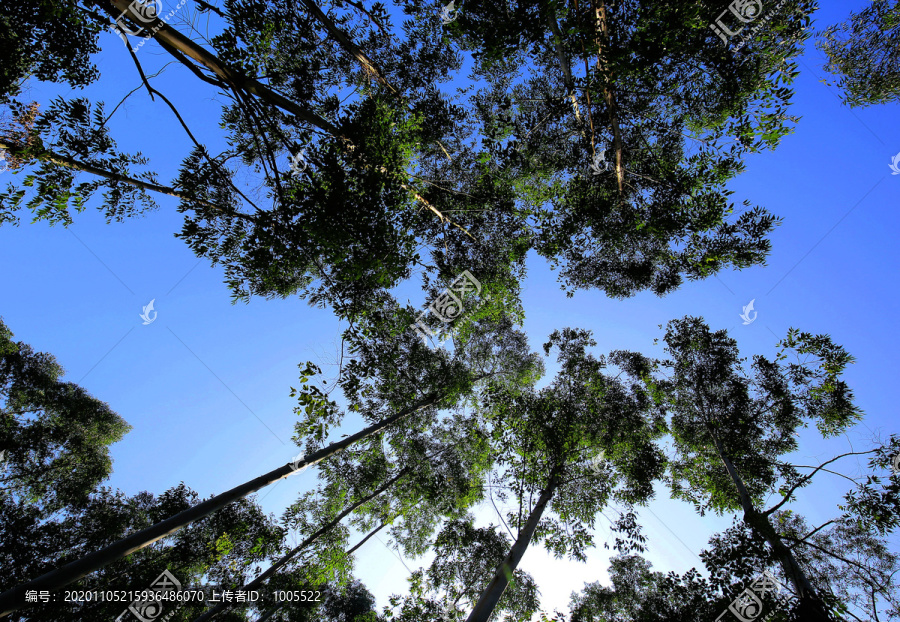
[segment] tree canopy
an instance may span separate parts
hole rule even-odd
[[[293,440],[302,452],[293,460],[204,499],[186,484],[129,495],[106,484],[112,470],[111,447],[131,429],[123,417],[66,376],[58,360],[19,341],[0,319],[0,617],[25,621],[120,619],[125,608],[140,620],[324,622],[549,622],[537,580],[519,565],[533,544],[576,565],[599,545],[612,550],[607,583],[588,581],[555,622],[672,622],[722,619],[727,612],[753,622],[763,608],[753,582],[780,583],[793,599],[778,615],[793,622],[873,622],[900,618],[900,557],[892,540],[900,523],[900,437],[895,434],[809,466],[800,456],[801,438],[836,439],[864,420],[846,370],[856,359],[828,334],[790,329],[773,354],[742,358],[735,338],[693,315],[668,322],[662,355],[619,348],[600,355],[594,336],[603,322],[580,329],[561,318],[539,353],[529,341],[522,295],[529,258],[547,262],[569,297],[584,289],[618,300],[649,292],[662,297],[693,281],[766,263],[779,217],[749,200],[734,201],[732,187],[750,156],[775,150],[800,120],[790,110],[799,57],[810,34],[815,0],[783,0],[738,47],[712,26],[724,7],[708,0],[668,3],[631,0],[468,2],[333,0],[185,0],[172,9],[155,0],[41,0],[0,4],[0,164],[10,181],[0,191],[0,226],[73,225],[87,208],[97,209],[110,227],[161,208],[181,214],[177,239],[217,268],[233,301],[297,297],[341,319],[340,363],[331,388],[314,361],[299,364]],[[897,31],[900,3],[876,0],[817,39],[852,107],[897,101]],[[641,511],[662,492],[704,514],[733,516],[732,526],[712,535],[697,567],[680,573],[653,571]],[[47,606],[24,597],[42,591],[153,588],[162,577],[190,588],[259,592],[261,599],[168,604],[95,600]],[[381,602],[357,577],[358,551],[381,534],[392,551],[421,565],[408,573],[408,591]],[[160,150],[138,140],[121,107],[138,99],[165,114]],[[846,485],[832,517],[800,512],[796,501],[825,474]],[[276,515],[266,514],[254,493],[295,474],[309,486]],[[737,0],[724,9],[745,25],[760,17],[764,2]],[[409,284],[423,290],[428,312],[397,300]],[[287,603],[275,594],[313,589],[322,599]],[[862,476],[837,463],[866,457]],[[611,526],[605,542],[598,537],[601,518]],[[122,66],[132,73],[133,85],[121,85]]]

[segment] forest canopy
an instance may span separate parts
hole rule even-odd
[[[67,376],[58,358],[15,339],[0,319],[0,616],[12,620],[113,620],[341,622],[649,622],[708,620],[874,621],[899,619],[900,434],[882,434],[809,465],[807,455],[866,424],[849,369],[856,359],[836,335],[794,327],[768,340],[766,354],[741,349],[733,333],[690,313],[646,332],[647,339],[609,340],[602,317],[559,309],[550,334],[528,334],[524,289],[534,262],[552,269],[568,299],[590,292],[621,304],[672,294],[724,273],[766,267],[782,217],[735,190],[750,164],[772,156],[799,126],[794,88],[806,49],[821,49],[846,105],[881,106],[898,101],[896,36],[900,2],[879,0],[814,34],[815,0],[659,3],[642,0],[574,0],[491,2],[256,0],[39,0],[0,3],[0,167],[0,235],[15,236],[38,226],[76,227],[95,209],[110,231],[123,222],[149,231],[152,212],[177,213],[181,228],[167,231],[222,279],[221,295],[236,303],[296,299],[333,314],[341,323],[338,372],[329,380],[316,361],[301,362],[292,398],[295,460],[204,497],[184,482],[163,492],[128,493],[110,485],[113,446],[132,431],[131,414],[117,411]],[[645,524],[647,506],[661,496],[733,524],[710,537],[696,567],[683,572],[653,570]],[[536,547],[576,568],[601,547],[613,554],[604,578],[579,574],[567,613],[546,609],[538,580],[520,562]],[[407,566],[406,592],[381,599],[359,577],[358,551],[381,534]],[[256,493],[294,475],[310,486],[277,515],[266,512]],[[828,475],[837,475],[839,502],[809,513],[803,490]],[[126,113],[138,99],[165,123],[143,128]],[[125,596],[61,601],[69,590]],[[425,311],[400,298],[415,289],[428,301]],[[159,421],[191,414],[161,410]]]

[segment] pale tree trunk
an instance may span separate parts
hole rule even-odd
[[[279,559],[252,581],[237,590],[249,592],[255,591],[269,578],[298,554],[322,536],[334,528],[341,520],[361,506],[375,498],[388,489],[409,472],[408,468],[400,471],[397,475],[370,494],[349,506],[333,519],[309,536],[302,542]],[[223,601],[216,606],[197,618],[194,622],[204,622],[211,619],[216,615],[229,608],[234,603],[227,601]]]
[[[366,70],[395,95],[399,95],[398,91],[390,84],[376,64],[342,31],[328,17],[313,0],[300,0],[310,12],[326,29],[331,36],[343,47],[346,52],[360,63]]]
[[[572,103],[578,125],[581,126],[581,120],[576,90],[570,64],[563,48],[563,37],[555,16],[551,14],[548,17],[548,22],[554,38],[554,43],[562,72],[564,84],[569,94],[569,98]]]
[[[609,71],[604,44],[609,44],[609,35],[607,9],[604,0],[599,0],[599,5],[595,0],[591,0],[594,15],[599,32],[595,39],[597,47],[597,67],[604,81],[603,89],[606,102],[609,110],[610,124],[613,136],[613,146],[616,156],[616,174],[620,198],[624,191],[625,172],[623,160],[623,147],[616,106],[615,91]]]
[[[536,504],[508,554],[498,567],[492,580],[481,594],[466,622],[487,622],[503,595],[521,559],[528,547],[546,506],[560,483],[555,473],[551,477],[547,487],[542,492]]]
[[[295,464],[289,463],[212,498],[94,552],[28,582],[12,588],[0,594],[0,617],[4,617],[25,605],[25,591],[30,590],[46,590],[52,593],[113,562],[141,549],[218,510],[252,493],[281,479],[287,478],[299,470],[338,454],[354,443],[377,433],[424,407],[438,403],[442,396],[433,393],[415,405],[311,454]]]
[[[346,151],[352,153],[357,149],[338,129],[326,119],[312,110],[301,106],[255,79],[232,67],[161,20],[157,19],[146,26],[156,41],[173,56],[202,79],[210,81],[199,69],[188,62],[185,57],[192,59],[210,70],[226,85],[238,90],[248,92],[326,132],[336,139]],[[401,187],[411,193],[414,198],[439,217],[442,222],[447,222],[463,232],[470,238],[475,239],[466,229],[440,212],[435,206],[406,184],[405,176],[393,171],[388,171],[381,166],[380,171],[399,180]],[[128,9],[132,0],[93,0],[94,4],[104,10],[115,20],[119,14],[133,15]],[[351,46],[355,46],[344,37]],[[359,54],[367,58],[360,50]],[[141,22],[135,18],[136,24]]]

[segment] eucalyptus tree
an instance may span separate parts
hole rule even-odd
[[[24,504],[16,504],[7,495],[0,496],[0,556],[5,570],[0,585],[4,588],[72,559],[197,503],[199,495],[182,484],[158,496],[144,492],[130,497],[108,488],[98,488],[83,505],[52,513]],[[168,572],[187,590],[206,584],[219,585],[251,576],[256,565],[281,545],[285,532],[250,499],[244,499],[222,511],[107,567],[72,586],[76,593],[112,590],[132,590],[136,593],[151,588],[163,572]],[[135,603],[87,597],[66,601],[63,594],[56,594],[53,602],[28,604],[24,610],[12,614],[11,620],[55,621],[62,617],[73,620],[115,619]],[[195,602],[181,605],[172,620],[188,622],[200,614],[205,604]],[[248,604],[243,603],[233,619],[247,620]],[[169,614],[177,606],[168,600],[164,606]]]
[[[131,427],[105,403],[92,396],[82,386],[62,380],[64,369],[52,354],[34,351],[32,347],[20,341],[14,341],[12,331],[0,319],[0,457],[0,494],[15,501],[52,511],[84,502],[99,483],[110,475],[112,463],[108,447],[122,438]]]
[[[277,560],[243,589],[254,590],[280,572],[315,566],[319,574],[308,579],[313,584],[344,585],[350,579],[353,560],[352,553],[371,536],[387,527],[387,534],[397,545],[399,553],[415,558],[429,550],[432,534],[442,520],[455,520],[483,498],[483,478],[490,465],[487,442],[464,416],[456,415],[431,427],[427,434],[414,428],[407,428],[390,439],[371,438],[319,464],[320,487],[307,493],[286,509],[283,521],[302,541]],[[351,527],[361,534],[368,534],[355,546],[347,551]],[[227,607],[221,604],[197,620],[208,620]]]
[[[31,589],[55,591],[200,519],[268,485],[340,453],[358,442],[400,424],[411,428],[431,425],[439,409],[449,407],[465,397],[476,383],[492,376],[496,382],[514,384],[517,377],[527,378],[534,374],[534,357],[522,359],[518,366],[495,370],[490,363],[491,346],[483,346],[473,361],[482,367],[471,367],[464,356],[426,347],[410,330],[404,315],[395,311],[371,319],[361,330],[368,338],[349,330],[347,338],[360,355],[346,366],[340,380],[351,411],[359,415],[368,426],[362,430],[317,450],[308,445],[310,453],[282,466],[94,551],[26,583],[15,586],[0,595],[0,616],[20,606],[25,591]],[[304,430],[308,420],[327,426],[340,424],[343,416],[336,404],[318,387],[308,384],[309,377],[318,370],[308,364],[302,371],[300,390],[292,390],[299,402],[296,412],[312,419],[301,419],[298,430]],[[511,361],[517,357],[508,354],[521,346],[521,339],[497,343],[495,349]],[[481,340],[504,339],[508,331],[482,331]],[[314,442],[321,443],[321,431]]]
[[[624,622],[691,622],[697,620],[714,620],[720,611],[714,598],[715,592],[694,568],[682,575],[651,571],[652,564],[640,556],[631,554],[612,557],[608,571],[611,585],[607,587],[598,582],[586,583],[581,593],[572,593],[569,608],[571,612],[569,622],[597,622],[603,620],[613,620]]]
[[[492,525],[484,528],[475,527],[472,515],[460,519],[447,521],[435,539],[433,548],[434,560],[427,569],[416,569],[409,578],[410,593],[404,597],[392,596],[390,600],[389,619],[397,622],[419,620],[450,622],[464,619],[465,611],[472,607],[497,565],[504,557],[510,546],[509,538]],[[512,576],[510,586],[497,606],[491,619],[501,619],[523,621],[531,620],[539,605],[537,586],[529,573],[516,569]]]
[[[439,418],[436,409],[425,409],[405,420],[402,427],[386,429],[319,463],[320,487],[299,499],[287,509],[284,519],[304,541],[283,555],[244,589],[257,589],[263,580],[272,580],[281,572],[313,566],[321,570],[312,582],[340,585],[349,578],[352,558],[346,551],[351,528],[366,536],[358,545],[387,526],[387,534],[406,557],[418,557],[429,550],[432,534],[444,520],[457,520],[484,497],[484,476],[491,466],[490,445],[483,430],[460,408]],[[371,410],[381,400],[395,400],[421,380],[424,368],[418,345],[410,349],[387,338],[365,341],[344,368],[356,381],[344,385],[351,407],[364,405]],[[499,322],[479,322],[465,332],[466,347],[460,346],[458,351],[467,368],[512,391],[538,376],[541,361],[528,350],[524,336],[506,319]],[[306,409],[307,417],[297,424],[297,440],[306,439],[307,451],[315,451],[322,439],[305,434],[310,428],[320,430],[322,425],[335,423],[318,410]],[[394,331],[396,327],[386,320],[399,321],[395,312],[384,317],[370,316],[360,331]],[[370,369],[374,382],[357,385],[364,369]],[[225,607],[220,606],[200,619],[207,620]]]
[[[476,72],[491,84],[476,101],[482,120],[485,149],[501,170],[538,171],[555,177],[555,184],[534,195],[542,205],[529,205],[536,218],[535,249],[559,266],[568,287],[597,287],[614,297],[626,296],[647,288],[661,295],[677,287],[684,278],[703,278],[730,264],[740,267],[762,262],[769,249],[764,236],[776,221],[758,207],[726,223],[732,210],[724,183],[743,169],[743,155],[775,146],[790,129],[787,109],[797,65],[791,60],[801,52],[815,2],[790,2],[767,22],[737,56],[708,27],[722,10],[704,3],[650,3],[632,0],[609,3],[597,0],[571,3],[549,2],[479,3],[465,6],[449,29],[451,36],[476,57]]]
[[[560,372],[546,388],[510,391],[499,385],[484,395],[481,411],[493,443],[499,481],[509,493],[500,499],[511,498],[518,511],[508,511],[505,522],[518,532],[515,541],[480,595],[467,620],[471,622],[487,622],[498,603],[530,542],[542,542],[555,556],[584,561],[586,550],[594,544],[591,530],[598,514],[613,500],[631,507],[653,497],[653,481],[662,473],[663,455],[653,442],[660,434],[653,420],[654,403],[641,385],[628,386],[605,374],[606,358],[596,358],[586,350],[595,344],[587,331],[567,329],[552,334],[544,352],[557,348]],[[626,532],[627,540],[617,538],[616,547],[622,550],[642,547],[643,538],[632,511],[622,512],[613,529]],[[606,460],[595,460],[601,450]]]
[[[149,160],[116,148],[106,113],[86,99],[56,100],[42,115],[11,86],[3,92],[9,116],[0,140],[14,171],[25,176],[0,196],[0,214],[10,221],[26,205],[38,219],[65,223],[103,187],[102,211],[111,219],[125,218],[151,204],[150,193],[175,195],[186,220],[180,235],[198,255],[221,264],[235,297],[301,295],[351,318],[366,313],[374,293],[390,289],[423,266],[425,285],[468,269],[498,290],[490,305],[513,310],[529,248],[563,266],[563,277],[572,287],[598,287],[615,297],[649,288],[662,295],[687,278],[703,278],[729,266],[739,268],[763,262],[774,218],[758,207],[726,223],[731,209],[723,183],[742,169],[742,153],[776,143],[784,133],[792,65],[782,61],[796,53],[811,4],[803,0],[778,15],[737,62],[702,22],[705,9],[634,1],[577,8],[541,3],[465,7],[457,21],[444,28],[435,5],[399,2],[390,12],[382,4],[228,1],[221,9],[203,1],[197,5],[213,34],[206,40],[191,39],[171,18],[165,24],[147,3],[43,0],[40,11],[6,17],[21,33],[10,45],[18,50],[46,49],[45,61],[15,64],[16,85],[28,76],[82,86],[104,76],[90,63],[78,73],[68,70],[96,48],[100,30],[114,18],[120,31],[139,31],[145,42],[152,39],[199,92],[219,93],[229,99],[221,118],[224,135],[209,138],[191,130],[139,54],[127,43],[120,53],[137,65],[136,79],[151,98],[169,109],[193,146],[174,182],[160,183]],[[491,96],[451,97],[440,90],[460,72],[464,53],[478,60],[475,77],[493,83]],[[580,174],[599,152],[599,135],[606,118],[614,130],[615,176]],[[71,49],[41,44],[50,17],[76,22]],[[507,87],[542,104],[509,123],[503,109]],[[525,57],[506,64],[498,58],[520,36]],[[302,154],[304,169],[288,172],[284,159]],[[511,84],[509,77],[517,67],[527,71],[525,86]],[[231,146],[216,155],[206,144],[224,137]],[[702,151],[686,153],[683,129]]]
[[[860,419],[860,411],[853,403],[853,394],[841,374],[854,359],[829,337],[790,330],[774,360],[755,355],[751,374],[745,372],[734,340],[723,331],[712,331],[698,318],[689,317],[670,322],[665,337],[669,359],[653,360],[636,353],[618,352],[612,358],[637,381],[645,382],[666,415],[675,457],[670,459],[667,478],[674,498],[691,502],[701,513],[742,511],[742,520],[755,537],[768,545],[772,559],[798,596],[797,613],[808,620],[824,620],[847,610],[839,595],[868,577],[865,589],[874,591],[879,598],[895,599],[895,589],[882,571],[893,566],[883,539],[898,526],[897,475],[893,474],[883,490],[877,477],[857,482],[859,489],[849,492],[843,515],[807,531],[805,521],[786,508],[800,489],[811,484],[813,476],[833,472],[828,465],[844,457],[871,455],[883,469],[898,448],[897,439],[865,451],[848,451],[818,466],[798,465],[783,458],[798,448],[798,432],[813,422],[824,439],[841,434]],[[869,569],[843,557],[836,543],[856,540],[859,554],[888,565]],[[842,572],[822,572],[823,561],[811,562],[822,554],[841,566]],[[765,509],[765,498],[777,493],[782,499]],[[817,544],[817,537],[829,539],[830,547]],[[790,355],[797,356],[796,362],[785,362]]]
[[[475,451],[466,451],[462,446],[474,444],[459,434],[452,444],[445,434],[442,439],[414,439],[410,445],[420,444],[419,451],[407,450],[401,458],[393,461],[385,459],[381,444],[375,441],[372,448],[356,446],[321,463],[319,470],[320,487],[303,495],[285,511],[283,523],[303,540],[273,561],[269,567],[240,589],[249,591],[256,590],[282,569],[307,566],[312,559],[319,573],[315,576],[307,573],[311,584],[344,585],[351,579],[353,557],[345,551],[350,535],[348,527],[340,523],[349,516],[356,519],[352,524],[363,534],[381,522],[376,531],[399,520],[403,526],[394,525],[389,532],[401,543],[407,554],[419,555],[427,549],[427,539],[439,517],[457,516],[479,499],[479,488],[471,483],[484,469],[484,458]],[[213,619],[228,608],[228,603],[223,603],[206,612],[197,621]]]
[[[895,0],[874,0],[863,9],[852,13],[847,20],[829,27],[819,35],[817,45],[828,57],[827,69],[838,77],[838,87],[843,90],[843,101],[853,107],[897,102],[900,97],[900,54],[896,43],[900,26],[900,3]]]
[[[846,510],[853,505],[852,497],[872,482],[861,482],[844,498],[849,502],[843,513],[815,527],[809,525],[809,519],[793,510],[779,510],[772,515],[780,536],[808,572],[814,584],[821,589],[823,598],[837,620],[865,620],[894,619],[900,599],[895,577],[900,570],[900,558],[889,542],[874,524],[896,514],[896,501],[888,497],[895,494],[889,487],[881,492],[888,502],[870,503],[864,515]],[[726,611],[726,606],[746,588],[759,578],[761,568],[778,568],[780,562],[767,541],[742,520],[736,518],[733,526],[710,539],[711,546],[699,554],[710,571],[710,585],[721,593],[732,595],[719,606],[720,613]],[[798,605],[795,592],[780,586],[783,596],[790,596],[794,607],[780,607],[792,620],[810,619],[808,612]]]

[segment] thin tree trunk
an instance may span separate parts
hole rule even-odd
[[[193,202],[212,209],[225,212],[221,207],[202,200],[189,198],[179,192],[175,188],[152,183],[123,175],[119,173],[100,168],[46,149],[42,148],[27,154],[39,160],[52,163],[70,169],[88,173],[114,181],[128,184],[141,189],[168,195],[189,202]],[[14,155],[21,155],[26,149],[26,145],[0,136],[0,148],[8,151]],[[255,218],[247,214],[226,212],[228,215],[255,222]]]
[[[608,69],[608,63],[606,59],[603,44],[609,44],[608,22],[606,5],[603,0],[599,0],[599,6],[592,0],[596,22],[601,34],[595,38],[597,49],[597,67],[601,74],[604,81],[603,88],[604,94],[609,111],[610,121],[613,137],[613,145],[616,155],[616,171],[619,194],[621,198],[624,191],[624,185],[625,173],[623,159],[623,148],[616,106],[614,87]]]
[[[333,519],[309,536],[298,545],[271,565],[270,567],[251,582],[238,589],[247,592],[256,591],[264,582],[303,550],[332,529],[344,518],[361,506],[375,498],[388,489],[409,472],[410,468],[404,468],[397,475],[367,496],[350,505]],[[204,622],[211,619],[216,615],[229,608],[233,602],[223,601],[199,617],[194,622]]]
[[[0,594],[0,617],[4,617],[25,605],[25,591],[30,590],[46,590],[54,592],[111,563],[147,546],[212,513],[272,483],[290,476],[302,468],[314,465],[323,460],[339,453],[354,443],[377,433],[422,408],[436,403],[443,397],[433,393],[415,405],[366,428],[361,431],[311,454],[295,464],[289,463],[155,524],[99,550]]]
[[[592,110],[593,106],[589,87],[585,88],[586,110],[591,136],[591,141],[592,157],[596,157],[596,144],[595,129],[593,121]],[[579,39],[582,51],[582,55],[585,68],[585,77],[588,78],[590,74],[590,69],[583,41]],[[578,0],[573,0],[574,6],[574,13],[576,18],[580,19],[580,8]]]
[[[548,22],[554,38],[554,44],[560,64],[563,77],[563,81],[572,102],[577,122],[581,126],[581,120],[577,97],[571,67],[562,44],[563,37],[555,16],[551,14],[548,17]]]
[[[536,505],[531,512],[525,525],[506,557],[498,567],[492,580],[481,594],[466,622],[487,622],[504,593],[515,570],[528,547],[546,506],[558,486],[558,479],[554,473],[551,477],[547,487],[541,494]]]
[[[785,574],[791,581],[801,601],[801,607],[807,611],[808,621],[831,620],[828,610],[804,571],[800,566],[790,548],[786,546],[767,516],[756,510],[741,477],[725,451],[723,446],[710,425],[706,426],[714,441],[717,452],[738,491],[744,513],[744,520],[755,532],[766,540]]]
[[[359,542],[351,548],[344,552],[344,556],[349,556],[359,548],[367,541],[388,524],[387,522],[383,522],[383,523],[370,532]],[[282,608],[286,601],[282,601],[262,617],[258,618],[256,622],[263,622],[269,619]]]
[[[355,59],[372,75],[395,95],[399,95],[399,91],[392,86],[384,76],[379,67],[357,46],[352,41],[346,34],[337,27],[334,23],[319,7],[313,0],[300,0],[303,4],[310,12],[326,29],[331,36],[343,47],[345,51]]]
[[[338,138],[342,138],[334,125],[313,111],[299,105],[235,68],[229,66],[214,55],[195,43],[158,18],[145,26],[157,41],[170,51],[173,50],[196,61],[207,68],[227,84],[258,96],[278,107]],[[93,4],[105,11],[116,19],[116,11],[131,16],[129,9],[132,3],[130,0],[93,0]]]

